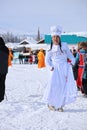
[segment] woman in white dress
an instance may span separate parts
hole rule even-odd
[[[51,28],[51,33],[52,39],[51,48],[46,54],[46,65],[50,67],[50,78],[47,86],[45,92],[43,99],[44,101],[48,106],[50,110],[57,110],[62,112],[63,111],[63,107],[67,104],[72,102],[75,101],[77,93],[77,89],[73,74],[72,67],[72,65],[74,65],[75,60],[66,43],[62,43],[60,39],[61,33],[61,27],[58,27],[54,26],[52,27]],[[71,63],[68,63],[67,61],[68,57],[71,61]]]

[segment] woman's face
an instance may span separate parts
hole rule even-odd
[[[60,37],[55,35],[56,36],[52,36],[52,40],[55,45],[58,45],[59,43]]]

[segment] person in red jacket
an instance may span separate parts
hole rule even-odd
[[[81,43],[80,44],[80,45],[82,49],[80,49],[76,57],[75,67],[79,66],[78,67],[78,74],[77,81],[77,85],[81,91],[81,92],[86,94],[87,96],[87,42],[83,42]]]
[[[30,55],[29,58],[29,63],[32,64],[33,60],[32,55]]]

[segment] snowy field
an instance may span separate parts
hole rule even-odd
[[[9,68],[9,72],[7,76],[6,85],[6,91],[7,99],[5,96],[5,100],[1,103],[0,104],[0,130],[87,130],[87,98],[85,98],[79,91],[78,94],[77,101],[64,107],[64,112],[59,112],[49,111],[46,105],[42,103],[42,99],[44,92],[45,88],[46,88],[49,75],[49,70],[46,68],[42,69],[38,69],[37,66],[38,65],[27,65],[29,64],[22,65],[16,64]]]

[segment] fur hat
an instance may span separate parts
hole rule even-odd
[[[83,49],[87,49],[87,42],[81,42],[80,45],[81,48]]]
[[[61,36],[62,30],[63,29],[59,26],[53,26],[50,28],[51,34],[51,36],[56,36],[54,35],[58,36]]]

